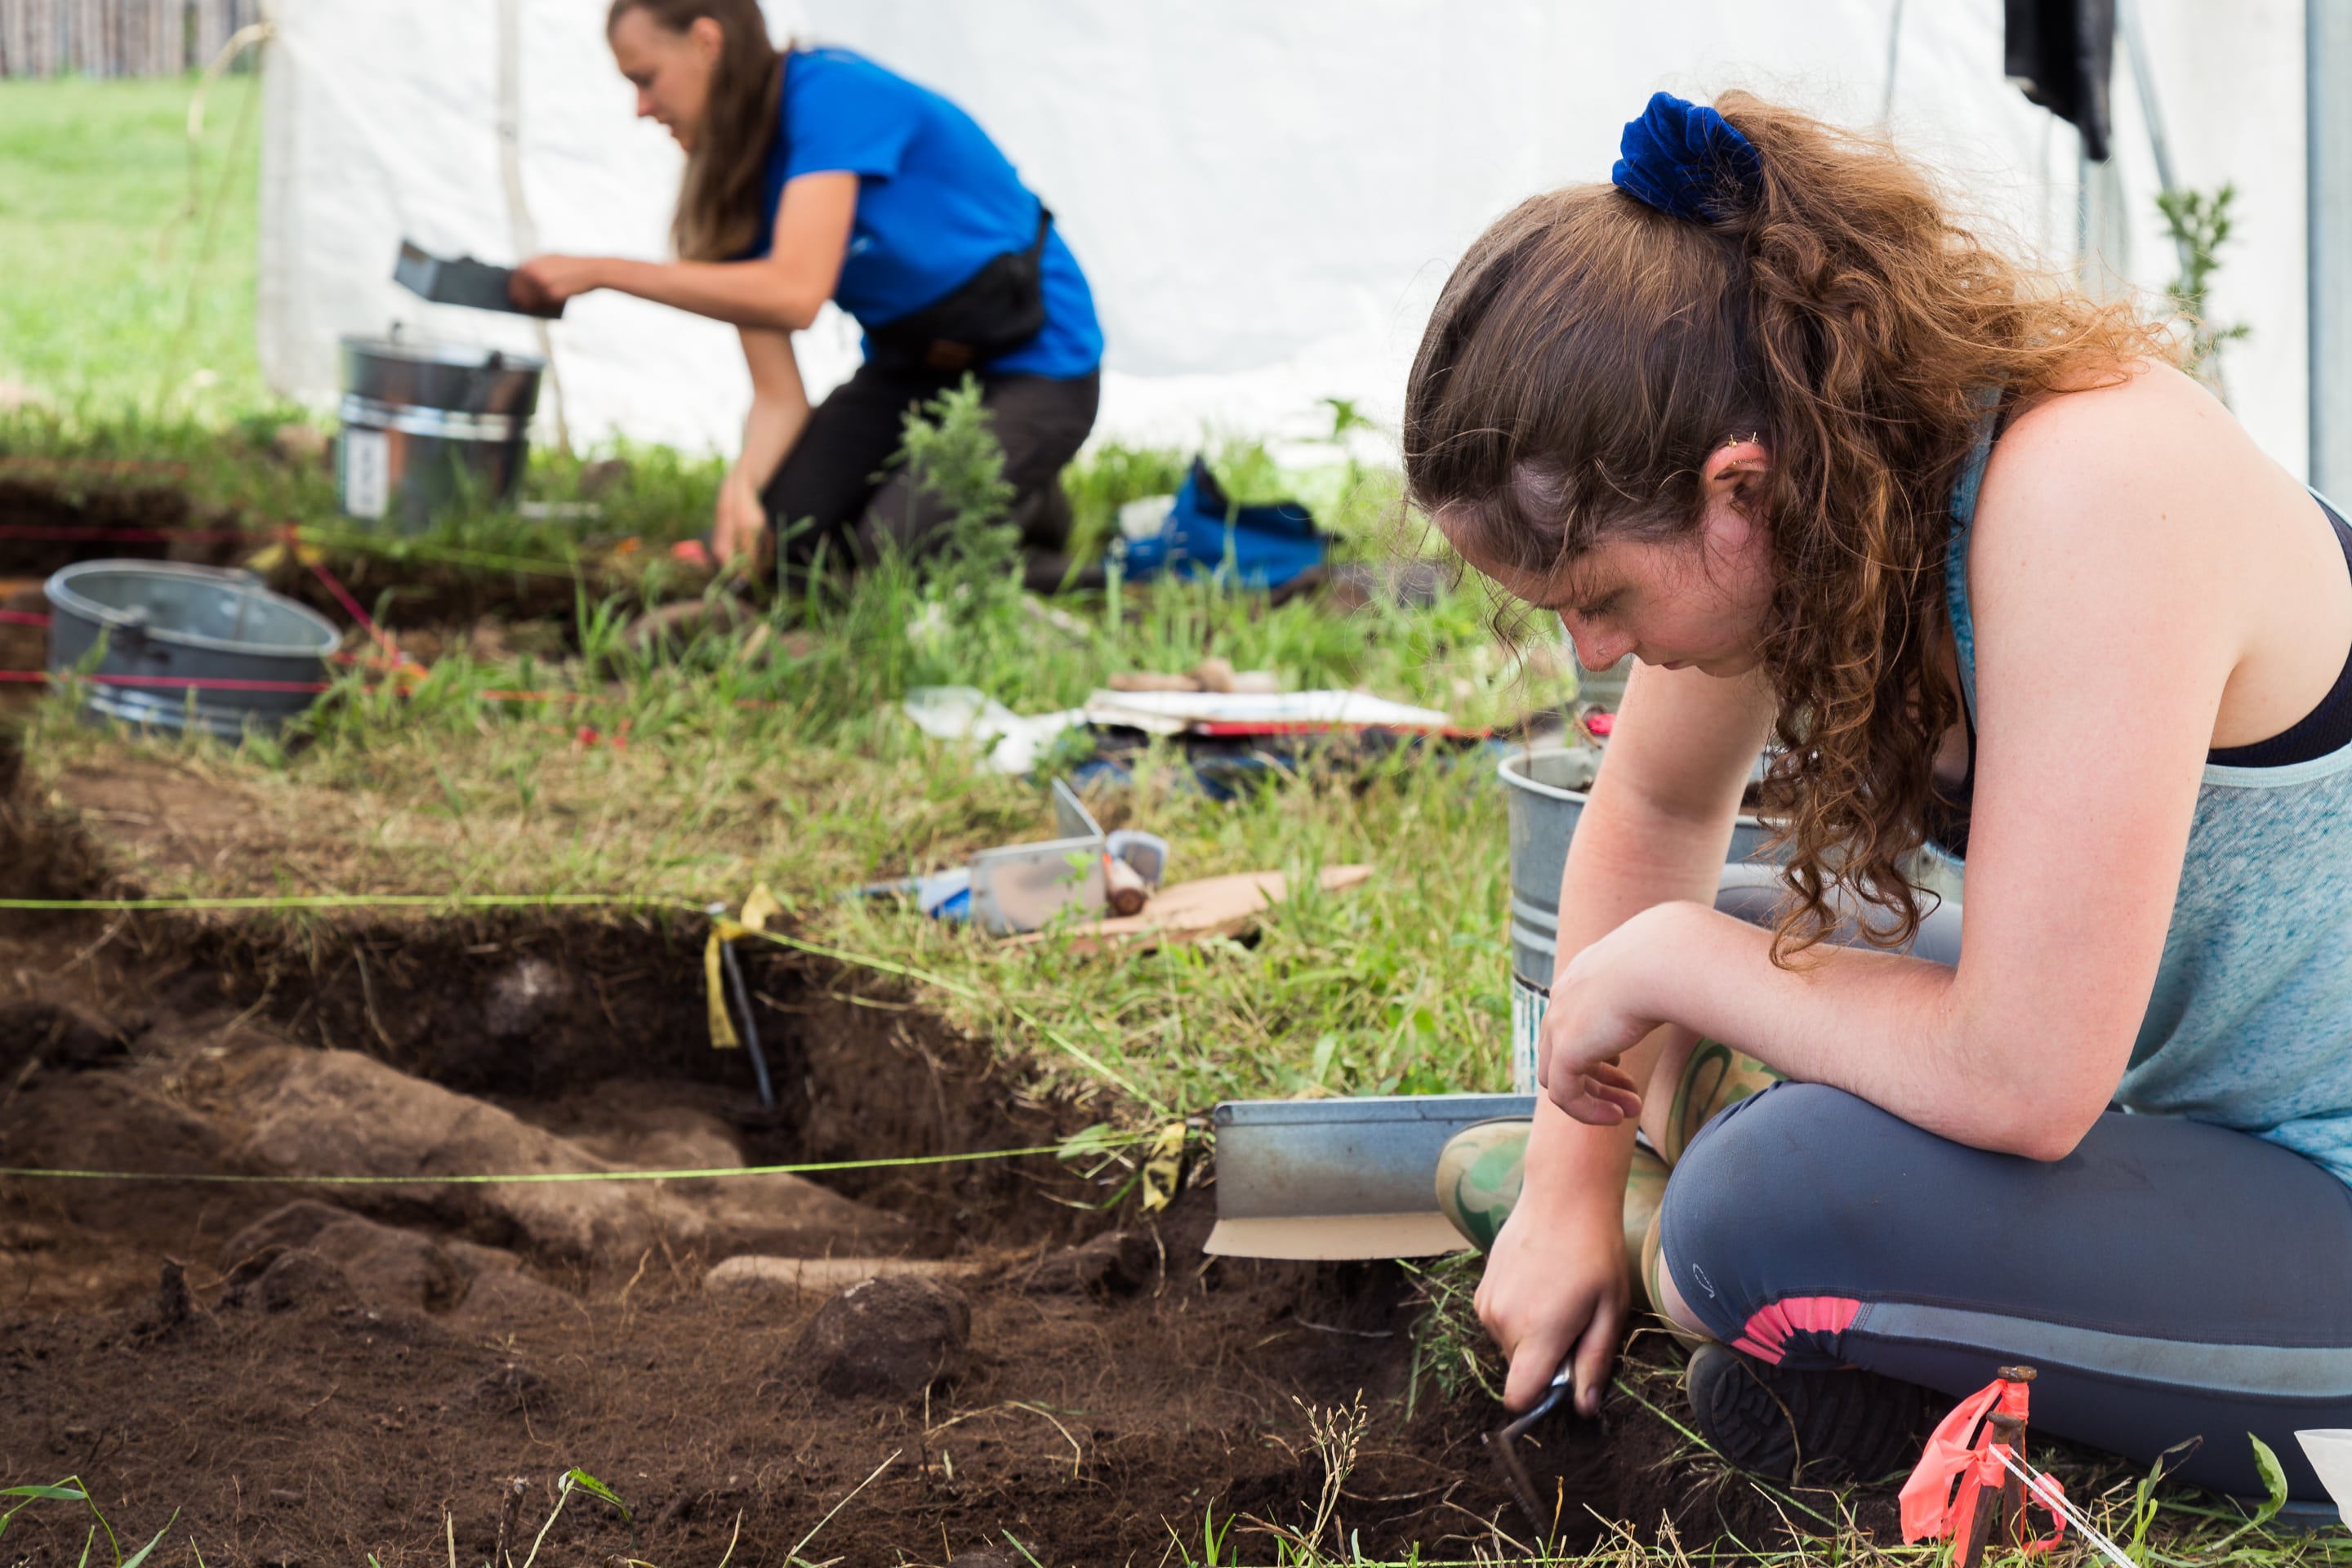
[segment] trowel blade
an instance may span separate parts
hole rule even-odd
[[[1452,1136],[1478,1121],[1534,1115],[1532,1095],[1455,1094],[1222,1103],[1214,1109],[1218,1222],[1206,1250],[1231,1256],[1312,1260],[1434,1256],[1457,1249],[1463,1243],[1437,1206],[1435,1178],[1439,1153]]]

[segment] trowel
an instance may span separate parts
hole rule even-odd
[[[394,268],[394,279],[428,301],[550,319],[561,318],[565,310],[562,302],[539,310],[515,304],[509,292],[514,269],[485,263],[469,257],[445,258],[433,255],[413,242],[404,238]]]
[[[1297,1100],[1229,1101],[1215,1106],[1217,1221],[1204,1247],[1208,1253],[1224,1256],[1304,1260],[1381,1259],[1436,1256],[1467,1247],[1436,1204],[1436,1171],[1441,1152],[1453,1136],[1478,1121],[1534,1116],[1532,1094],[1437,1094]]]

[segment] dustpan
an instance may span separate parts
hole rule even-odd
[[[1485,1120],[1533,1117],[1535,1098],[1526,1094],[1444,1094],[1298,1100],[1228,1101],[1214,1108],[1217,1220],[1204,1247],[1212,1255],[1301,1260],[1380,1259],[1436,1256],[1467,1247],[1436,1205],[1436,1169],[1443,1146],[1457,1132]]]

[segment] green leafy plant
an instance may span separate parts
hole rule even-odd
[[[2225,344],[2249,337],[2252,328],[2244,323],[2222,325],[2211,321],[2209,300],[2213,279],[2220,267],[2219,249],[2232,237],[2233,222],[2231,210],[2237,194],[2233,184],[2225,184],[2210,195],[2187,188],[2160,192],[2156,200],[2181,258],[2181,273],[2166,288],[2165,296],[2171,311],[2187,324],[2189,335],[2187,369],[2219,389],[2221,383],[2220,352]]]
[[[919,572],[926,598],[941,606],[947,620],[959,628],[1001,613],[1020,595],[1021,563],[1019,531],[1007,521],[1015,489],[1003,478],[1004,452],[994,434],[977,378],[968,374],[961,384],[906,415],[897,461],[903,463],[919,489],[934,497],[948,514],[944,538],[929,546]]]

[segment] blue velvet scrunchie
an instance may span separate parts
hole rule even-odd
[[[1652,207],[1698,223],[1729,216],[1724,198],[1734,187],[1740,197],[1752,197],[1761,184],[1761,161],[1753,144],[1714,109],[1691,103],[1663,91],[1654,93],[1642,117],[1626,123],[1612,182]]]

